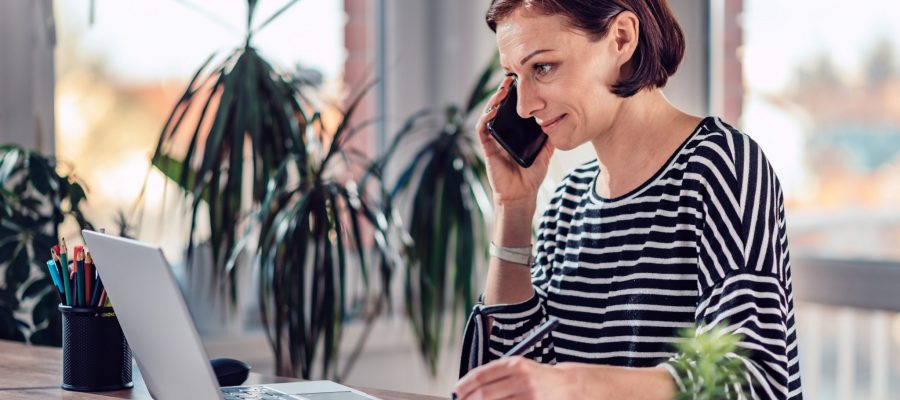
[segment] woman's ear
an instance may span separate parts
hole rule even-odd
[[[609,33],[612,37],[613,50],[617,56],[616,59],[619,68],[630,61],[637,47],[640,29],[638,17],[632,11],[623,11],[616,16],[610,24]]]

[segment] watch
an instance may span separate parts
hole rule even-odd
[[[529,267],[531,267],[535,259],[532,254],[532,246],[522,247],[500,247],[491,242],[489,248],[489,254],[494,257],[496,257],[501,260]]]

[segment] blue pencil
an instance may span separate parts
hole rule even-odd
[[[51,260],[48,260],[46,264],[50,272],[50,275],[57,293],[62,303],[62,285],[59,277],[58,272],[55,261]]]

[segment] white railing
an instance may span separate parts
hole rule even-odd
[[[802,259],[794,262],[792,268],[797,322],[798,326],[802,377],[805,399],[840,399],[867,400],[900,399],[900,324],[900,263],[817,259]]]

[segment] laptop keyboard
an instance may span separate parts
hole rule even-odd
[[[277,392],[262,386],[248,386],[246,387],[227,387],[221,389],[224,395],[224,400],[295,400],[298,398]]]

